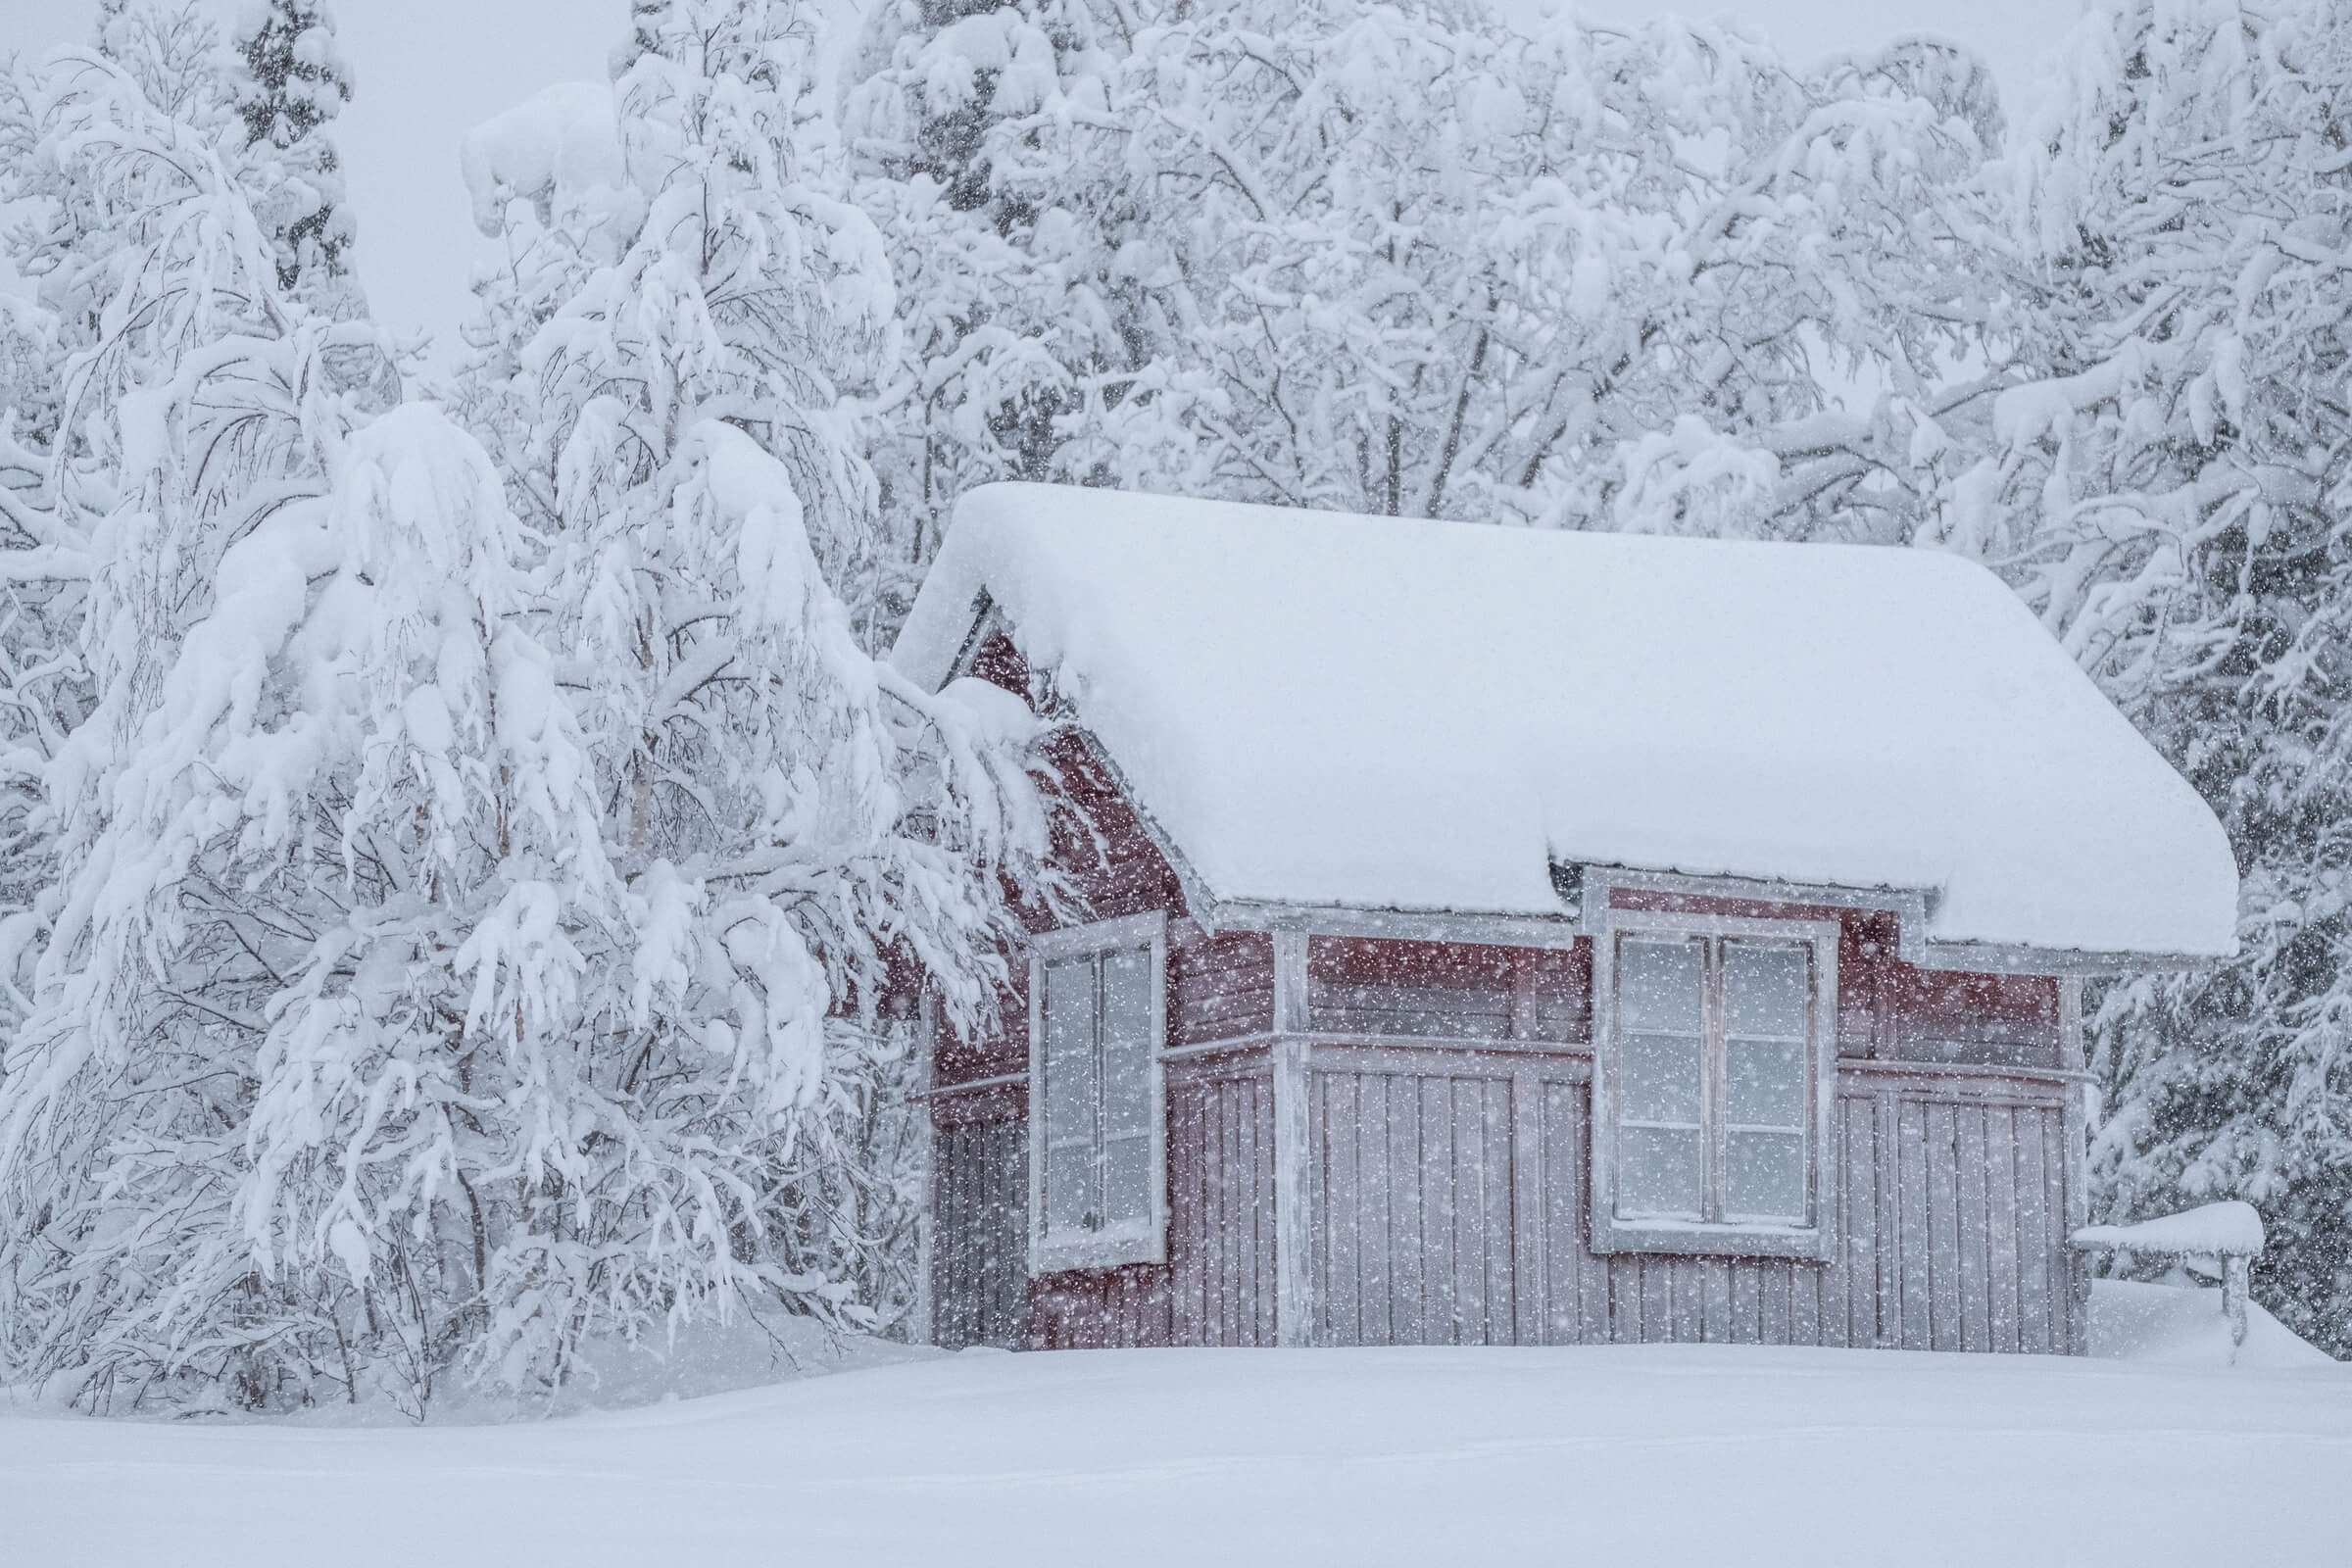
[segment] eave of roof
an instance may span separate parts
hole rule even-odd
[[[1100,752],[1180,873],[1196,912],[1214,924],[1296,928],[1304,925],[1518,933],[1530,940],[1560,940],[1560,933],[1575,930],[1579,914],[1562,906],[1544,884],[1544,839],[1551,841],[1550,858],[1578,863],[1647,863],[1653,873],[1729,878],[1744,888],[1834,888],[1842,902],[1918,910],[1918,918],[1904,921],[1918,934],[1917,959],[1939,967],[2098,973],[2209,965],[2227,949],[2225,916],[2233,913],[2234,870],[2228,865],[2228,850],[2207,808],[2114,714],[2006,591],[1979,570],[1912,552],[1863,551],[1850,546],[1713,546],[1688,541],[1615,541],[1611,536],[1538,536],[1544,543],[1533,545],[1517,530],[1487,529],[1465,524],[1410,524],[1084,492],[1073,494],[1040,486],[988,487],[960,509],[945,554],[895,657],[918,678],[942,681],[979,646],[993,615],[1024,655],[1040,664],[1078,720],[1096,732]],[[1578,574],[1560,580],[1569,589],[1585,589],[1593,572],[1660,571],[1720,595],[1727,579],[1746,585],[1741,573],[1758,572],[1779,590],[1791,590],[1799,607],[1839,604],[1835,590],[1825,597],[1814,576],[1852,577],[1871,591],[1909,594],[1919,604],[1948,608],[1988,643],[2000,678],[2071,684],[2080,690],[2056,702],[2049,693],[2032,694],[2021,705],[2029,719],[2047,730],[2057,713],[2071,714],[2058,722],[2090,726],[2104,747],[2065,751],[2081,796],[2084,777],[2097,777],[2104,792],[2111,787],[2106,773],[2085,774],[2082,759],[2096,757],[2108,772],[2120,775],[2111,788],[2136,791],[2131,808],[2147,810],[2151,788],[2173,800],[2164,830],[2178,837],[2182,824],[2200,816],[2210,845],[2196,851],[2219,862],[2210,876],[2216,896],[2213,917],[2206,921],[2216,934],[2216,952],[2178,952],[2153,941],[2141,951],[2005,939],[1998,906],[1985,905],[1986,884],[1981,874],[1969,888],[1976,898],[1964,920],[1949,922],[1950,908],[1935,887],[1848,887],[1820,877],[1786,876],[1804,856],[1776,868],[1771,854],[1662,857],[1605,852],[1618,834],[1590,803],[1557,833],[1538,829],[1528,852],[1536,872],[1515,874],[1510,899],[1501,903],[1475,897],[1482,884],[1475,877],[1421,881],[1427,886],[1447,886],[1446,900],[1395,897],[1407,890],[1411,877],[1398,884],[1379,857],[1349,847],[1345,826],[1311,795],[1279,808],[1298,815],[1297,828],[1324,840],[1323,860],[1350,874],[1324,879],[1348,889],[1312,890],[1319,878],[1265,873],[1269,863],[1248,852],[1234,859],[1234,844],[1219,853],[1249,874],[1230,879],[1213,871],[1219,856],[1188,853],[1192,831],[1181,824],[1188,813],[1197,818],[1201,772],[1245,764],[1236,780],[1257,776],[1249,772],[1250,753],[1284,742],[1282,713],[1258,710],[1253,729],[1250,703],[1263,709],[1262,693],[1243,692],[1238,734],[1229,733],[1221,710],[1203,708],[1198,693],[1174,710],[1152,706],[1164,700],[1152,693],[1180,690],[1186,662],[1204,655],[1232,664],[1232,650],[1219,648],[1215,640],[1228,632],[1274,665],[1257,684],[1271,689],[1294,677],[1310,684],[1327,676],[1320,656],[1298,664],[1299,648],[1278,638],[1269,643],[1261,614],[1236,621],[1232,606],[1206,603],[1221,613],[1192,624],[1152,625],[1154,615],[1167,622],[1170,603],[1189,607],[1186,597],[1247,597],[1253,589],[1271,612],[1289,615],[1296,607],[1267,597],[1247,564],[1238,572],[1227,557],[1248,557],[1267,545],[1271,557],[1296,556],[1306,537],[1321,553],[1312,557],[1317,571],[1334,560],[1357,573],[1332,586],[1308,582],[1298,589],[1316,636],[1371,612],[1348,596],[1376,594],[1428,608],[1388,579],[1364,578],[1349,558],[1368,551],[1421,548],[1425,540],[1466,557],[1430,558],[1434,574],[1474,577],[1480,557],[1492,557],[1507,543],[1500,559],[1514,571],[1530,563],[1551,571],[1555,560],[1569,563]],[[2084,936],[2132,928],[2145,935],[2180,928],[2180,921],[2086,921],[2044,910],[2034,925],[2043,933],[2056,934],[2071,924]],[[1428,710],[1408,710],[1398,715],[1400,727],[1387,735],[1446,734],[1443,720],[1425,731]],[[1900,751],[1856,754],[1867,761],[1898,762],[1897,779],[1917,778],[1919,763],[1902,761]],[[1673,745],[1686,748],[1708,737],[1707,729],[1651,728]],[[1867,865],[1871,857],[1812,855],[1814,865]],[[2068,902],[2068,882],[2043,878],[2058,891],[2058,909],[2082,906],[2082,899]],[[1928,828],[1939,820],[1925,801],[1909,818]],[[1879,838],[1899,845],[1910,829],[1879,824]],[[1956,690],[1983,688],[1984,680],[1958,671]],[[1905,863],[1925,869],[1917,855],[1896,855],[1885,867]],[[2150,850],[2141,859],[2164,865],[2163,856],[2180,851]],[[1160,808],[1164,799],[1189,807],[1172,817]],[[2103,792],[2089,821],[2111,814]],[[1985,712],[1983,695],[1969,721],[1982,726]],[[1459,633],[1441,646],[1446,658],[1465,638]],[[1539,722],[1582,721],[1566,710]],[[1951,687],[1954,672],[1923,666]],[[1752,602],[1729,607],[1731,612],[1754,614]],[[1245,834],[1236,844],[1258,844],[1263,831]],[[1524,672],[1510,665],[1502,666],[1509,678],[1524,679]],[[2229,908],[2218,896],[2226,879],[2230,886]],[[2011,868],[2021,863],[2015,849],[2004,852]],[[1789,649],[1780,644],[1769,651],[1785,661]],[[2126,908],[2107,893],[2104,908]],[[1235,784],[1209,781],[1231,797]],[[1421,845],[1421,864],[1428,865],[1431,846]],[[1344,606],[1339,622],[1329,620],[1336,604]],[[1350,779],[1333,781],[1344,797]],[[1587,647],[1573,649],[1576,658],[1591,658]],[[1998,816],[1981,831],[1998,832]],[[1126,650],[1105,662],[1105,657],[1124,643]],[[1937,842],[1952,842],[1948,823]],[[2014,797],[2016,783],[1997,774]],[[1910,799],[1899,791],[1891,798],[1900,804]],[[1627,580],[1637,589],[1643,586],[1639,576]],[[1482,847],[1491,858],[1493,836]],[[1605,851],[1602,859],[1592,859],[1595,848]],[[1898,623],[1899,642],[1910,622]]]

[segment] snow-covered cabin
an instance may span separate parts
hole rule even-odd
[[[2232,953],[2236,869],[2219,822],[1997,578],[1933,552],[1634,537],[1356,516],[1004,484],[968,495],[892,657],[922,683],[993,682],[1054,721],[1050,756],[1088,824],[1056,839],[1094,918],[1034,932],[1021,991],[993,1039],[933,1042],[930,1291],[937,1340],[1013,1346],[1510,1343],[1693,1340],[2079,1353],[2084,1337],[2068,1236],[2083,1204],[2082,977],[2201,965]]]

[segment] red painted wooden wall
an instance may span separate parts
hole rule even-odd
[[[2068,1352],[2080,1349],[2064,1238],[2073,1171],[2057,980],[1926,971],[1900,961],[1894,913],[1619,891],[1626,906],[1837,920],[1840,928],[1835,1200],[1838,1249],[1828,1262],[1597,1254],[1591,1250],[1588,1208],[1592,1002],[1590,951],[1317,937],[1308,946],[1308,1229],[1315,1344],[1572,1343],[1678,1340]],[[1187,1054],[1168,1066],[1168,1262],[1025,1278],[1025,1088],[1014,1079],[1026,1069],[1026,1000],[1015,985],[992,1039],[934,1043],[933,1315],[942,1344],[994,1343],[1051,1348],[1162,1345],[1271,1345],[1276,1331],[1272,1076],[1273,941],[1262,933],[1207,933],[1186,915],[1180,883],[1091,745],[1065,731],[1048,752],[1073,814],[1056,827],[1054,856],[1102,917],[1169,911],[1168,1046],[1237,1041],[1233,1051]],[[1001,637],[980,652],[974,671],[1029,696],[1028,674]]]

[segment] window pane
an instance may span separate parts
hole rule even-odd
[[[1701,1041],[1695,1036],[1628,1033],[1622,1043],[1619,1114],[1624,1120],[1675,1122],[1696,1127],[1699,1121]]]
[[[1808,953],[1801,949],[1728,942],[1723,955],[1727,1034],[1734,1036],[1802,1037],[1806,1029]]]
[[[1699,1134],[1696,1130],[1625,1128],[1620,1131],[1618,1181],[1618,1210],[1619,1214],[1698,1219],[1700,1180]]]
[[[1043,1228],[1048,1236],[1065,1236],[1099,1229],[1099,1216],[1094,1199],[1094,1164],[1091,1149],[1082,1143],[1049,1148],[1046,1154],[1046,1211]]]
[[[1151,954],[1148,948],[1107,955],[1102,959],[1102,1107],[1105,1138],[1149,1133],[1151,1126],[1150,1075],[1151,1054]]]
[[[1728,1218],[1772,1218],[1801,1223],[1805,1218],[1805,1138],[1800,1134],[1739,1132],[1729,1134],[1726,1205]]]
[[[1046,964],[1044,1006],[1046,1103],[1046,1135],[1049,1143],[1093,1138],[1096,1089],[1094,1039],[1094,961],[1085,958]]]
[[[1102,1205],[1105,1226],[1117,1228],[1130,1227],[1150,1219],[1152,1214],[1150,1162],[1152,1143],[1147,1135],[1110,1140],[1105,1143],[1105,1170]]]
[[[1727,1121],[1734,1125],[1758,1125],[1800,1131],[1807,1125],[1805,1046],[1800,1042],[1734,1040],[1727,1041],[1728,1090]]]
[[[1623,941],[1619,948],[1618,1001],[1621,1029],[1695,1035],[1701,1031],[1701,948],[1693,942]]]

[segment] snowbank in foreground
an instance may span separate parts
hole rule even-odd
[[[181,1426],[44,1418],[0,1419],[0,1558],[28,1567],[368,1565],[970,1564],[1118,1561],[1123,1564],[1709,1563],[2332,1563],[2352,1537],[2352,1369],[2224,1371],[2039,1358],[1690,1347],[1605,1348],[966,1353],[616,1413],[505,1427],[342,1430]]]

